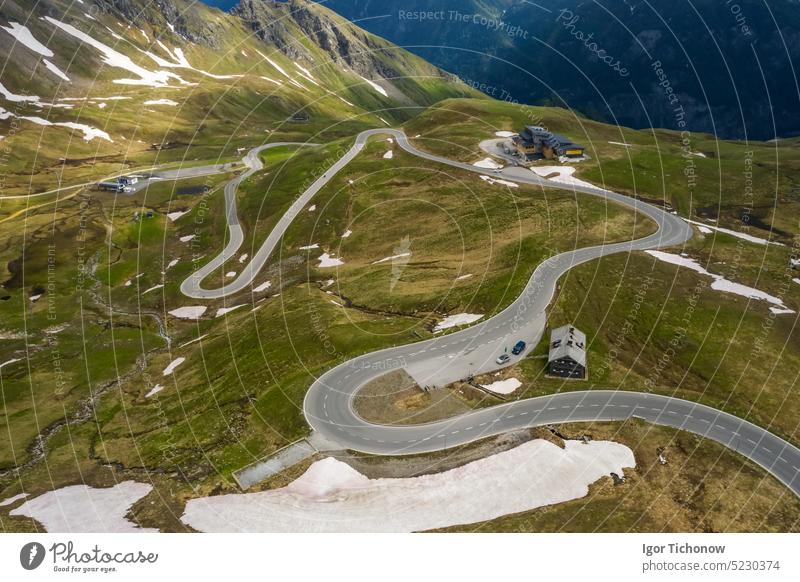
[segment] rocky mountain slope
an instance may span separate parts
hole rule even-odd
[[[371,31],[405,47],[459,76],[496,98],[532,104],[551,104],[571,107],[599,120],[638,128],[661,127],[710,132],[724,138],[766,139],[800,134],[800,92],[796,75],[800,62],[800,4],[794,0],[724,2],[705,0],[654,3],[640,0],[521,2],[506,0],[332,0],[325,4]]]
[[[200,3],[181,0],[44,0],[32,8],[20,2],[5,2],[0,9],[0,51],[7,56],[0,72],[0,132],[8,149],[6,188],[12,187],[64,160],[117,156],[122,160],[153,161],[156,152],[171,149],[171,160],[186,155],[191,147],[214,146],[213,155],[227,155],[237,147],[251,144],[269,131],[275,138],[328,132],[331,136],[352,134],[361,128],[392,124],[407,119],[421,108],[443,98],[476,93],[453,77],[413,55],[362,30],[327,9],[307,1],[244,0],[234,13],[226,13]],[[74,175],[74,163],[61,170]]]

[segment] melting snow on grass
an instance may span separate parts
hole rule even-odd
[[[317,243],[313,243],[313,244],[305,246],[298,247],[298,250],[310,250],[319,248],[319,246]]]
[[[343,265],[344,261],[338,258],[332,256],[327,253],[324,253],[317,259],[319,262],[318,268],[328,268]]]
[[[478,522],[587,496],[590,484],[612,473],[623,475],[623,469],[635,467],[633,452],[622,444],[606,441],[593,441],[587,444],[566,440],[564,449],[544,440],[534,440],[514,448],[445,472],[410,478],[392,478],[370,479],[334,457],[317,461],[299,478],[283,488],[256,493],[223,495],[189,500],[181,521],[202,532],[410,532]]]
[[[685,268],[714,279],[711,288],[718,291],[726,292],[757,300],[765,301],[770,303],[777,307],[780,311],[774,311],[774,313],[794,313],[794,311],[786,307],[781,299],[760,290],[728,280],[720,275],[709,272],[694,259],[661,251],[649,250],[646,253],[662,261]]]
[[[13,102],[30,102],[38,105],[40,99],[38,96],[28,95],[19,95],[12,92],[1,83],[0,84],[0,94],[7,100]],[[2,110],[2,112],[5,112],[2,119],[6,119],[9,116],[15,116],[13,113]]]
[[[518,188],[519,186],[517,183],[501,179],[496,179],[489,176],[484,175],[480,175],[481,179],[490,184],[497,184],[502,185],[513,188]]]
[[[158,284],[142,292],[142,295],[149,293],[156,290],[164,287],[164,285],[162,284]]]
[[[184,211],[176,211],[168,213],[167,216],[169,220],[173,222],[177,220],[184,215],[188,213],[188,210]]]
[[[534,173],[541,177],[545,177],[551,181],[570,185],[588,187],[598,189],[594,184],[578,179],[573,176],[577,168],[566,166],[543,166],[531,168]]]
[[[188,235],[180,237],[179,240],[182,242],[188,242],[194,239],[196,235],[192,234],[193,235]]]
[[[169,364],[163,371],[163,375],[166,376],[171,375],[175,369],[179,366],[185,361],[185,357],[178,357]]]
[[[19,500],[27,497],[29,493],[21,493],[0,501],[0,507],[7,506],[12,504]]]
[[[145,398],[148,398],[156,394],[162,390],[163,390],[164,386],[160,384],[156,384],[152,389],[145,394]]]
[[[405,252],[399,254],[383,258],[379,260],[372,262],[373,265],[387,262],[398,259],[412,256],[412,252]]]
[[[348,229],[341,235],[341,238],[347,238],[352,234],[352,230]]]
[[[474,275],[470,273],[459,276],[459,277],[456,278],[456,281],[467,279],[472,277]]]
[[[473,166],[487,169],[498,169],[504,167],[499,164],[492,159],[487,157],[474,163],[473,162]]]
[[[183,82],[176,74],[166,71],[151,71],[134,63],[129,57],[117,51],[71,25],[55,19],[47,15],[43,19],[68,34],[97,49],[103,56],[103,61],[106,65],[124,69],[139,78],[120,79],[114,80],[113,83],[132,85],[141,85],[159,88],[169,86],[169,80],[173,78]]]
[[[177,308],[168,312],[172,316],[183,319],[196,319],[202,316],[207,309],[207,306],[186,306],[184,307]]]
[[[222,316],[239,308],[244,306],[246,304],[240,304],[235,306],[220,308],[218,309],[215,315],[217,318]]]
[[[0,364],[0,369],[1,369],[6,366],[14,363],[17,362],[22,361],[18,358],[15,358],[8,360]]]
[[[510,378],[504,380],[496,381],[488,385],[482,384],[482,387],[492,392],[505,395],[510,394],[522,385],[518,379],[514,378]]]
[[[478,314],[462,313],[449,316],[442,320],[435,326],[434,331],[436,333],[452,327],[455,327],[472,323],[484,317],[484,314]]]
[[[43,44],[36,39],[27,27],[16,22],[10,22],[10,27],[0,26],[4,30],[6,31],[20,43],[32,51],[37,53],[45,57],[53,57],[54,53]]]
[[[771,244],[781,246],[785,246],[783,243],[772,241],[737,231],[716,226],[708,225],[695,221],[687,219],[683,219],[689,223],[697,226],[700,231],[707,234],[713,231],[715,231],[730,235],[752,243],[763,245]]]
[[[157,532],[157,529],[139,527],[125,517],[132,505],[152,491],[152,485],[130,481],[126,481],[109,488],[95,488],[85,485],[70,486],[46,493],[24,503],[18,508],[12,510],[10,514],[30,517],[41,523],[49,533],[118,533]]]
[[[55,75],[63,80],[67,82],[71,82],[68,76],[58,67],[53,63],[47,59],[44,59],[43,62],[46,68]]]
[[[269,281],[265,281],[265,282],[261,284],[254,288],[253,287],[253,292],[257,293],[265,291],[271,287],[271,282]]]
[[[169,99],[157,99],[155,100],[150,100],[143,103],[145,105],[158,105],[173,106],[177,106],[179,102]]]
[[[512,137],[516,135],[516,133],[511,131],[506,131],[502,130],[504,131],[496,131],[495,133],[495,137],[506,138]]]
[[[90,141],[96,137],[112,142],[108,133],[99,129],[83,124],[71,122],[52,122],[46,119],[36,116],[19,116],[0,107],[0,121],[13,117],[24,120],[43,126],[55,126],[78,130],[82,132],[84,141]],[[11,95],[0,82],[0,94],[12,101],[27,101],[32,102],[38,106],[42,105],[38,101],[38,97],[19,99],[14,98],[22,96]]]

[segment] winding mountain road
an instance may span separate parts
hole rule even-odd
[[[218,289],[202,289],[200,281],[234,255],[243,238],[236,214],[235,187],[257,169],[252,169],[226,186],[227,213],[232,237],[222,254],[185,281],[181,289],[187,296],[204,299],[219,298],[246,288],[267,261],[294,218],[313,196],[358,154],[372,135],[390,135],[410,154],[462,170],[536,186],[570,190],[600,197],[649,216],[659,226],[656,232],[639,239],[578,249],[550,257],[537,267],[520,296],[502,312],[469,328],[424,341],[362,355],[328,370],[311,385],[304,400],[305,419],[321,437],[341,447],[374,454],[399,455],[429,452],[456,446],[512,430],[562,422],[616,421],[639,417],[649,422],[686,430],[718,442],[759,464],[800,497],[800,450],[772,433],[730,414],[681,399],[639,392],[591,390],[570,392],[513,402],[467,413],[443,421],[409,426],[374,425],[360,417],[353,408],[354,396],[368,382],[394,369],[405,369],[421,385],[441,386],[472,374],[488,373],[501,367],[494,360],[520,339],[535,347],[545,329],[546,309],[554,295],[558,279],[572,267],[611,254],[679,245],[693,236],[690,226],[680,218],[654,206],[620,194],[598,188],[556,184],[523,168],[507,168],[498,172],[455,161],[416,149],[398,129],[375,129],[360,133],[351,149],[305,191],[287,211],[237,280]]]
[[[241,291],[251,284],[254,278],[264,265],[291,222],[292,222],[304,205],[298,203],[303,199],[310,199],[328,180],[319,179],[298,199],[281,219],[270,234],[265,242],[235,280],[218,289],[206,290],[201,287],[201,282],[212,273],[234,257],[244,241],[244,232],[239,222],[236,201],[236,191],[241,183],[263,167],[259,154],[263,151],[271,148],[287,146],[313,146],[318,145],[304,142],[274,142],[257,147],[249,151],[242,160],[248,169],[225,185],[224,190],[226,216],[229,234],[228,242],[221,253],[190,275],[181,285],[181,292],[189,297],[207,299],[216,299]]]

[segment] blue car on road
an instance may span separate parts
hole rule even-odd
[[[525,342],[520,340],[513,346],[512,351],[511,349],[513,355],[518,355],[522,353],[524,351],[526,347],[526,343]]]

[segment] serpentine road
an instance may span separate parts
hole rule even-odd
[[[260,247],[243,273],[235,281],[215,290],[202,289],[200,281],[234,255],[243,237],[236,217],[235,188],[255,168],[231,182],[226,190],[227,213],[232,237],[222,254],[184,282],[181,288],[187,296],[204,299],[219,298],[246,288],[271,255],[291,222],[316,193],[363,149],[368,139],[375,135],[391,135],[404,150],[415,156],[471,172],[537,186],[571,190],[604,198],[646,215],[658,224],[657,232],[636,240],[589,247],[561,253],[544,261],[535,270],[520,296],[502,312],[466,329],[421,342],[360,355],[327,371],[312,384],[304,399],[304,413],[309,424],[323,438],[341,447],[373,454],[400,455],[437,451],[513,430],[563,422],[618,421],[634,418],[689,431],[720,443],[762,466],[800,497],[800,449],[754,424],[724,412],[685,400],[646,393],[598,390],[567,392],[509,403],[473,411],[439,422],[404,426],[375,425],[361,418],[353,409],[354,396],[365,383],[394,369],[405,369],[420,385],[441,386],[472,374],[487,373],[501,368],[494,361],[520,338],[535,347],[544,332],[547,307],[555,292],[558,279],[572,267],[611,254],[678,245],[692,237],[691,227],[677,216],[641,201],[599,188],[555,184],[523,168],[507,168],[498,173],[417,150],[398,129],[374,129],[360,133],[351,149],[295,201]]]

